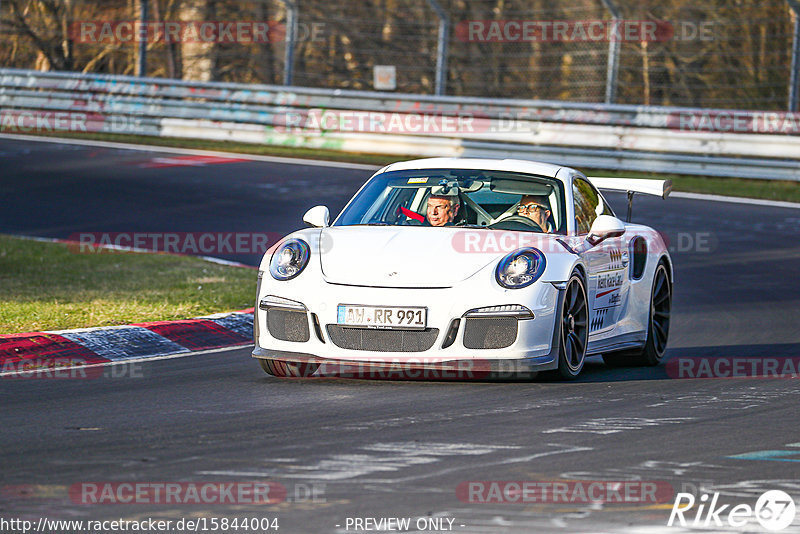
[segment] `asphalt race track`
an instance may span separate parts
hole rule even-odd
[[[410,518],[410,532],[768,532],[751,515],[743,526],[667,527],[676,492],[718,496],[718,503],[754,505],[766,490],[784,490],[800,504],[800,384],[797,379],[673,379],[666,367],[612,370],[593,358],[578,382],[412,382],[356,379],[282,380],[266,376],[244,348],[120,367],[117,375],[88,380],[0,380],[0,517],[74,519],[279,518],[280,533],[357,532],[355,518]],[[182,232],[219,231],[287,233],[300,226],[303,211],[325,202],[335,215],[370,173],[364,170],[256,162],[160,167],[146,164],[164,154],[0,139],[0,233],[66,238],[78,232]],[[675,198],[667,200],[637,197],[633,219],[661,230],[670,241],[675,268],[673,320],[668,357],[793,358],[800,356],[800,284],[800,210]],[[270,504],[146,503],[90,504],[75,489],[94,483],[273,482],[286,487],[286,500]],[[464,491],[470,482],[507,481],[549,482],[556,481],[638,481],[659,489],[657,502],[640,503],[631,498],[596,504],[576,496],[512,502],[477,502],[490,493]],[[505,490],[505,501],[522,500],[520,493],[503,482]],[[780,532],[800,532],[799,519]],[[229,258],[255,265],[256,256]],[[624,215],[622,197],[610,197]],[[694,520],[696,508],[685,517]]]

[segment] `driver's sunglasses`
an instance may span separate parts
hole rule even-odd
[[[518,211],[521,212],[527,212],[536,209],[543,211],[546,211],[548,208],[544,206],[537,204],[530,204],[526,205],[521,205],[518,207]]]

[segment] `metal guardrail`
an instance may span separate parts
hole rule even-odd
[[[800,134],[800,115],[722,110],[572,103],[568,102],[448,97],[277,86],[185,81],[87,74],[0,69],[0,131],[19,133],[42,129],[215,139],[403,155],[436,155],[531,158],[583,167],[800,181],[800,135],[767,133],[775,124],[788,125],[791,133]]]

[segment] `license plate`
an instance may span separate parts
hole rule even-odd
[[[375,306],[345,305],[339,305],[337,309],[338,314],[337,323],[343,326],[351,326],[396,329],[425,329],[427,324],[427,307]]]

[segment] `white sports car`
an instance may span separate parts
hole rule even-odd
[[[617,218],[598,188],[628,191],[628,221],[634,192],[666,197],[672,187],[670,181],[604,178],[589,178],[572,168],[521,160],[433,158],[391,164],[372,175],[331,224],[326,206],[311,208],[303,218],[310,227],[290,234],[264,255],[259,271],[253,353],[267,373],[277,376],[353,376],[364,368],[388,368],[409,373],[394,376],[442,378],[448,369],[458,371],[457,377],[547,372],[571,380],[580,374],[587,355],[600,354],[611,365],[657,365],[663,357],[669,334],[673,274],[670,256],[661,235],[649,227],[626,223]]]

